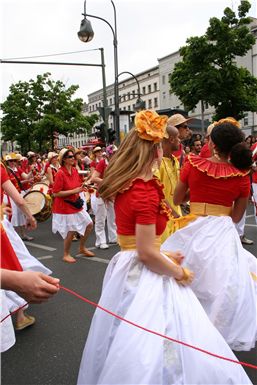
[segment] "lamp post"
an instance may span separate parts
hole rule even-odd
[[[137,84],[137,90],[138,88],[137,96],[137,100],[135,106],[135,111],[137,111],[141,110],[145,108],[145,103],[141,98],[141,94],[140,89],[139,82],[135,75],[128,71],[124,71],[119,74],[118,73],[118,77],[124,74],[128,74],[132,76],[136,82]]]
[[[86,13],[86,0],[84,0],[84,13],[82,14],[84,18],[81,22],[80,30],[78,34],[79,39],[84,42],[88,42],[93,39],[94,33],[90,21],[85,17],[90,17],[98,19],[104,21],[110,28],[113,34],[114,59],[114,70],[115,74],[114,87],[114,98],[115,106],[114,113],[115,111],[114,118],[114,126],[116,133],[118,145],[120,141],[120,133],[119,110],[119,100],[118,77],[118,54],[117,47],[118,49],[117,32],[117,28],[116,9],[113,0],[110,0],[112,4],[114,12],[114,29],[108,21],[103,18],[98,16],[92,15]]]

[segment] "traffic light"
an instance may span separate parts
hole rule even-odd
[[[108,134],[109,144],[113,144],[115,142],[116,138],[116,133],[114,129],[109,128],[108,130]]]
[[[95,127],[96,131],[96,133],[95,133],[97,138],[101,139],[101,141],[105,142],[106,139],[105,134],[105,125],[106,124],[102,123],[101,124]]]

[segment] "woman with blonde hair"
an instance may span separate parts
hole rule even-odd
[[[107,169],[99,190],[100,195],[106,200],[115,200],[115,210],[119,244],[122,249],[112,259],[106,271],[100,305],[124,318],[144,327],[198,346],[204,349],[236,359],[229,347],[211,323],[190,288],[186,286],[192,282],[193,274],[179,265],[183,257],[179,252],[160,253],[160,235],[165,228],[169,213],[160,184],[153,174],[153,164],[161,161],[162,153],[161,141],[165,134],[167,118],[147,109],[136,114],[135,126],[124,139]],[[250,382],[242,367],[213,358],[139,329],[115,318],[97,308],[94,316],[83,355],[77,384],[226,384],[249,384]]]

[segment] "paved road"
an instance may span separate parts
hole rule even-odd
[[[94,309],[93,307],[75,298],[63,290],[56,297],[44,305],[31,305],[28,312],[36,317],[36,324],[32,327],[16,333],[16,345],[2,356],[2,385],[75,385],[81,357]],[[51,234],[51,222],[48,221],[39,225],[39,227],[34,233],[35,238],[33,242],[26,242],[30,252],[52,270],[55,276],[60,277],[62,285],[75,291],[93,301],[97,302],[100,295],[102,279],[109,260],[118,250],[118,246],[111,246],[109,250],[96,250],[96,258],[90,259],[79,257],[76,264],[66,264],[61,261],[62,249],[62,239],[57,235]],[[255,245],[246,247],[257,257],[257,230],[252,213],[252,208],[248,209],[246,232],[247,237],[256,240]],[[257,349],[247,352],[238,354],[238,359],[257,364]],[[246,369],[253,383],[257,385],[257,371]],[[75,241],[72,245],[73,256],[75,254],[79,244]],[[90,235],[89,246],[94,247],[94,235]]]

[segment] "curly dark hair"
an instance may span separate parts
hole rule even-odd
[[[239,169],[247,169],[251,167],[252,163],[252,153],[244,142],[245,136],[241,129],[237,127],[233,124],[229,122],[222,122],[214,127],[211,133],[211,138],[212,142],[216,145],[217,149],[220,154],[229,155],[232,164]]]

